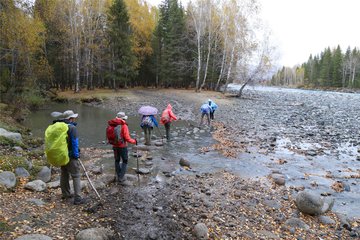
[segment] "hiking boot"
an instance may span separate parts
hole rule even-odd
[[[75,199],[74,201],[74,205],[78,205],[85,204],[89,202],[87,198],[82,198],[78,199]]]
[[[66,200],[74,197],[73,194],[69,194],[71,195],[62,195],[61,198],[62,200]]]

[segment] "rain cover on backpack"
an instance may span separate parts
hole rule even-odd
[[[66,165],[69,161],[67,138],[68,126],[65,122],[56,122],[48,127],[45,132],[45,153],[47,160],[50,164],[54,166],[59,167]]]
[[[154,125],[153,121],[150,116],[144,116],[141,122],[140,126],[142,127],[146,126],[147,127],[154,127]]]
[[[106,135],[108,142],[109,143],[114,145],[115,144],[122,143],[120,144],[124,143],[124,139],[121,136],[121,131],[122,127],[120,124],[116,126],[112,125],[108,125],[108,127],[106,129]]]

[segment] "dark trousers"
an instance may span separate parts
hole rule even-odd
[[[210,119],[213,120],[214,120],[214,114],[215,110],[214,110],[210,112]]]
[[[123,180],[124,176],[125,176],[128,160],[128,151],[127,147],[122,148],[118,147],[113,147],[115,162],[115,169],[118,180]],[[119,162],[122,160],[122,163]]]
[[[203,113],[202,112],[201,117],[200,125],[202,125],[204,116],[206,115],[207,121],[209,126],[210,124],[210,118],[209,113]]]
[[[168,122],[164,124],[166,132],[166,136],[167,140],[170,140],[170,130],[171,124],[172,123]]]
[[[81,185],[80,176],[81,178],[80,171],[80,163],[78,159],[70,159],[69,163],[66,165],[61,167],[60,186],[62,192],[62,196],[65,198],[69,197],[71,195],[70,191],[69,176],[71,175],[73,181],[74,193],[74,197],[75,201],[81,199]]]
[[[145,145],[151,145],[151,137],[152,127],[144,126],[143,128],[145,140]]]

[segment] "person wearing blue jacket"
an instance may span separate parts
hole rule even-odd
[[[76,126],[76,119],[79,115],[71,110],[66,110],[62,115],[63,118],[62,121],[68,124],[69,129],[68,130],[68,137],[67,141],[70,161],[67,165],[61,167],[60,186],[62,193],[62,199],[68,199],[74,197],[74,204],[77,205],[86,203],[87,201],[86,199],[81,197],[81,181],[80,166],[79,157],[80,159],[79,141],[78,134]],[[74,195],[72,196],[70,192],[69,175],[71,175],[73,181]]]
[[[156,118],[152,115],[143,115],[141,120],[140,127],[143,129],[144,133],[145,141],[145,145],[151,145],[151,133],[153,129],[154,125],[156,127],[158,127],[158,124]]]
[[[208,104],[210,107],[210,119],[213,120],[214,120],[214,113],[217,108],[218,108],[217,104],[210,99],[208,99]]]
[[[206,103],[202,105],[200,109],[201,115],[200,127],[202,125],[204,116],[208,117],[207,118],[208,125],[210,126],[210,113],[211,109],[208,103]]]

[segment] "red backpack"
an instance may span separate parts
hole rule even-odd
[[[106,129],[106,135],[108,142],[108,143],[113,144],[123,143],[124,141],[122,137],[121,136],[121,125],[115,125],[117,126],[112,125],[108,125]]]

